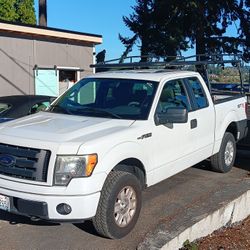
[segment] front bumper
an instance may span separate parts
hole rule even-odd
[[[60,221],[77,221],[91,218],[95,216],[103,184],[107,176],[104,172],[102,173],[94,174],[90,177],[77,178],[73,178],[67,186],[53,186],[41,185],[42,183],[29,181],[29,183],[22,182],[12,177],[2,176],[0,178],[0,194],[9,197],[10,201],[10,208],[9,212],[23,215],[31,217],[36,217],[47,220]],[[67,214],[60,213],[57,208],[61,204],[66,204],[70,206],[71,211]]]
[[[10,201],[10,208],[9,212],[26,216],[55,221],[80,221],[91,218],[95,216],[100,196],[100,192],[95,193],[87,195],[77,196],[67,196],[41,195],[24,193],[0,188],[0,194],[9,197]],[[56,209],[58,205],[63,203],[68,204],[72,209],[70,213],[66,215],[60,214]]]

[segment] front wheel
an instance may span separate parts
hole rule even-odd
[[[105,237],[114,239],[118,239],[123,237],[131,231],[135,225],[139,216],[140,211],[141,207],[141,187],[139,181],[136,176],[130,173],[121,171],[112,171],[107,178],[104,185],[101,195],[96,215],[93,220],[94,227],[99,234]]]
[[[226,132],[223,137],[220,149],[220,151],[216,154],[211,157],[211,165],[214,170],[218,172],[225,173],[229,172],[232,168],[233,167],[236,155],[236,144],[234,136],[231,133],[227,132]]]

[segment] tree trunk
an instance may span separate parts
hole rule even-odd
[[[47,0],[39,0],[39,24],[40,26],[44,26],[47,27]]]
[[[201,1],[199,5],[200,6],[199,9],[200,12],[197,14],[200,16],[200,20],[201,21],[197,20],[198,24],[196,34],[196,55],[203,55],[206,54],[206,48],[205,31],[205,17],[206,13],[205,12],[205,6],[204,1]],[[206,58],[203,56],[198,56],[197,59],[198,60],[203,60]]]
[[[145,38],[142,38],[141,41],[141,62],[147,62],[148,60],[147,55],[148,57],[148,53],[147,42],[145,40]]]
[[[205,30],[206,20],[205,5],[205,1],[200,1],[199,6],[199,11],[201,11],[197,14],[200,16],[200,20],[197,20],[198,24],[196,34],[196,60],[199,61],[203,61],[207,60],[207,57],[205,56],[206,52],[206,43]],[[209,82],[207,71],[207,66],[202,64],[200,65],[196,65],[196,71],[200,73],[207,85],[209,89],[210,91],[211,89]]]

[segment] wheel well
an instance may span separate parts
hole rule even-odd
[[[118,170],[123,171],[125,171],[133,174],[137,177],[140,182],[140,183],[143,190],[146,186],[146,175],[144,166],[142,163],[142,162],[135,158],[129,158],[122,161],[115,166],[112,171]]]
[[[227,127],[226,132],[230,132],[234,137],[237,142],[237,134],[238,130],[237,125],[235,122],[233,122]]]

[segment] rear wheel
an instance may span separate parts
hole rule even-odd
[[[231,133],[227,132],[226,132],[224,136],[221,144],[220,151],[216,154],[211,157],[211,165],[214,170],[218,172],[225,173],[229,172],[232,168],[233,167],[236,155],[236,144],[234,136]]]
[[[141,187],[139,181],[136,176],[130,173],[121,171],[112,171],[107,178],[104,185],[101,195],[96,215],[93,220],[94,227],[99,234],[105,237],[109,238],[118,239],[123,237],[131,231],[135,225],[139,216],[140,211],[141,207]]]

